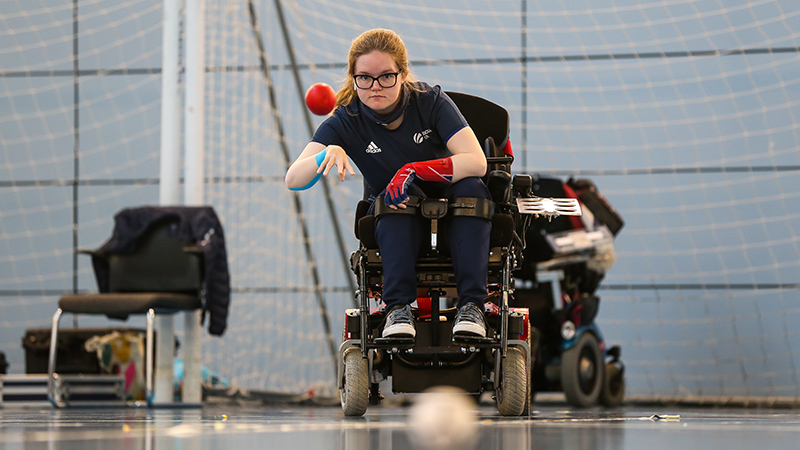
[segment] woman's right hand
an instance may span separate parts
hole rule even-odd
[[[351,175],[356,175],[345,151],[341,146],[335,145],[330,145],[325,148],[326,153],[325,157],[317,170],[317,173],[321,173],[326,177],[333,167],[336,166],[340,181],[344,181],[347,172]]]
[[[285,178],[285,185],[291,190],[305,190],[314,185],[323,175],[327,175],[334,166],[336,165],[340,180],[344,181],[346,171],[355,176],[353,169],[343,148],[336,145],[325,146],[313,141],[308,143],[306,147],[298,158],[288,168]]]

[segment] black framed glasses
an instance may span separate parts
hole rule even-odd
[[[354,75],[355,85],[361,89],[371,89],[375,81],[383,88],[387,89],[393,87],[397,84],[398,76],[403,70],[399,70],[398,72],[381,74],[377,77],[373,77],[369,75],[363,74]]]

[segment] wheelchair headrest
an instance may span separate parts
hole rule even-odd
[[[484,145],[487,139],[491,137],[494,144],[501,150],[506,146],[510,132],[510,121],[508,111],[500,105],[483,98],[464,93],[447,91],[446,94],[451,98],[467,121],[481,144]]]

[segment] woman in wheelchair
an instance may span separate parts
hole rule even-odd
[[[363,33],[352,42],[348,58],[348,75],[337,95],[335,111],[319,126],[311,140],[287,172],[285,181],[288,188],[294,190],[308,189],[322,176],[327,176],[335,166],[339,180],[344,181],[346,173],[355,174],[350,161],[357,166],[364,177],[373,214],[377,202],[382,202],[392,211],[405,210],[410,196],[437,198],[470,197],[490,199],[489,191],[481,179],[487,171],[486,157],[474,133],[456,106],[440,87],[417,81],[410,72],[405,45],[395,31],[375,29]],[[416,333],[410,305],[417,297],[416,261],[428,240],[422,238],[429,232],[430,223],[415,215],[396,213],[379,214],[375,228],[375,236],[382,259],[384,276],[383,299],[388,314],[382,332],[384,338],[413,338]],[[453,328],[453,336],[487,336],[483,305],[486,298],[491,224],[485,217],[452,217],[444,225],[445,246],[452,258],[458,294],[458,311]]]

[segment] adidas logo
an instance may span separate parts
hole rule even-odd
[[[370,154],[378,153],[382,152],[381,148],[376,145],[372,140],[367,147],[366,149],[366,153],[372,153]]]

